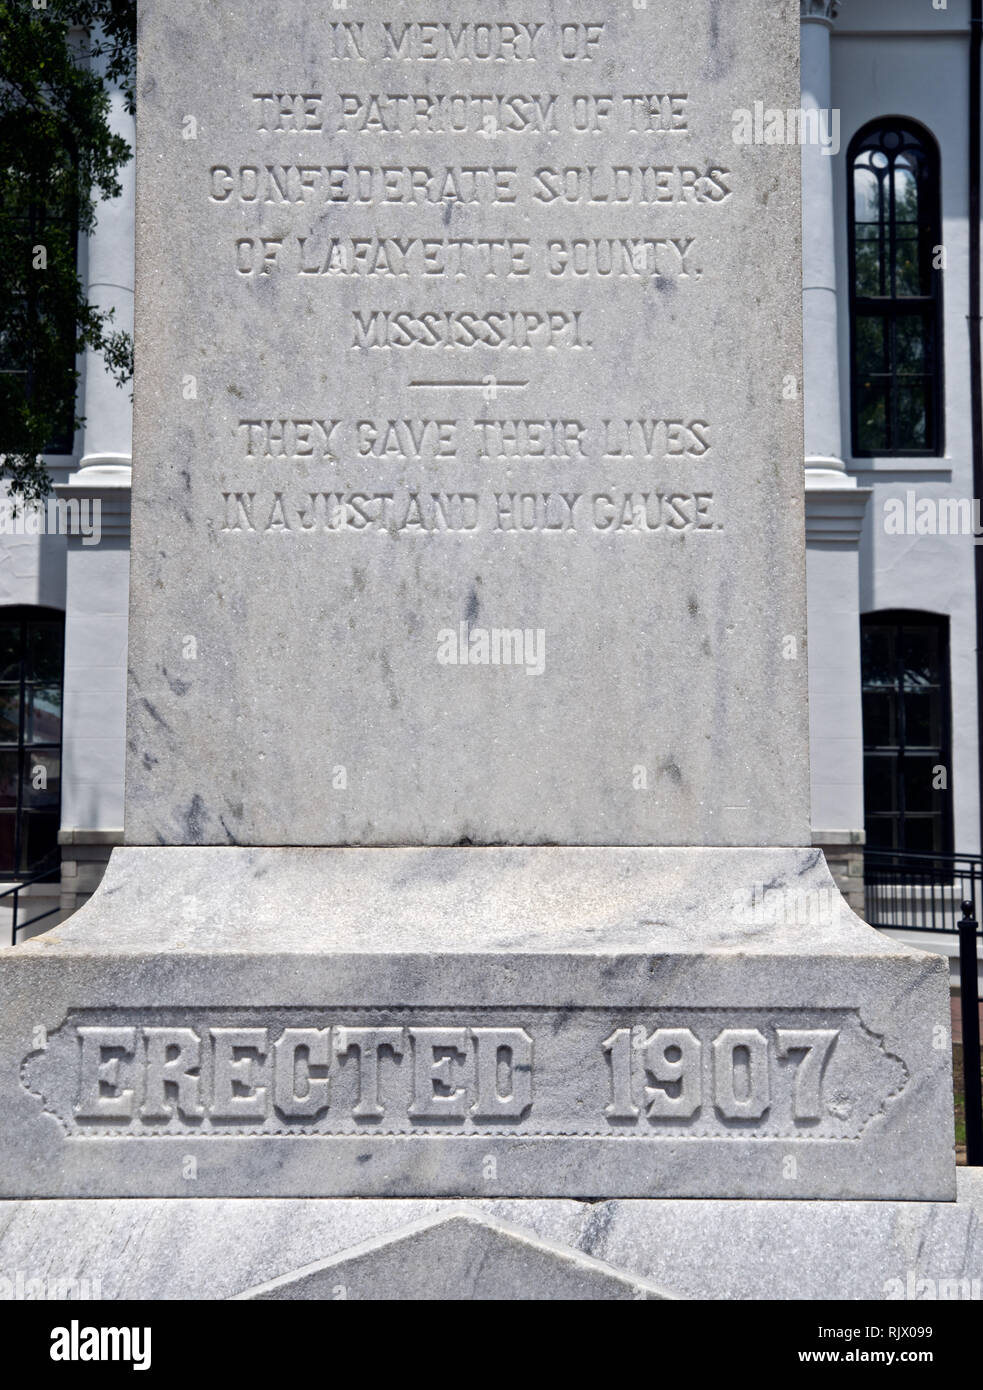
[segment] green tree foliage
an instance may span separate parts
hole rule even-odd
[[[118,171],[132,156],[127,142],[110,131],[108,85],[123,87],[129,111],[133,110],[136,0],[0,0],[0,478],[6,478],[14,495],[27,502],[46,496],[50,482],[40,454],[83,422],[75,413],[77,378],[76,355],[89,348],[99,351],[120,386],[132,376],[132,344],[128,335],[113,328],[112,315],[89,306],[77,269],[77,237],[94,227],[97,200],[119,195]]]

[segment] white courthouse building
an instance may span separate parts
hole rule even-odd
[[[975,394],[971,356],[973,266],[967,226],[979,196],[972,177],[972,0],[801,0],[802,103],[823,113],[826,144],[803,145],[804,390],[813,828],[843,886],[861,904],[863,844],[912,852],[976,854],[980,849],[978,588],[973,506],[983,465],[978,365]],[[18,918],[55,911],[21,936],[50,927],[93,892],[112,846],[122,841],[131,438],[129,391],[116,388],[95,356],[82,362],[79,412],[86,419],[68,451],[46,458],[59,497],[100,504],[101,536],[13,533],[0,534],[0,629],[4,650],[0,697],[0,891],[54,865],[50,878],[23,890]],[[91,301],[116,308],[116,326],[131,327],[133,292],[133,163],[122,171],[123,196],[100,208],[97,228],[79,249]],[[116,98],[113,123],[132,142],[133,122]],[[10,896],[0,899],[0,932],[5,932]],[[35,787],[37,766],[47,769],[46,786]]]

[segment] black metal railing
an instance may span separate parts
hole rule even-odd
[[[865,919],[871,926],[882,929],[953,933],[958,935],[967,1159],[968,1166],[983,1166],[983,1096],[979,1009],[978,957],[980,905],[983,900],[983,855],[908,854],[896,851],[864,850]]]
[[[879,928],[931,931],[958,932],[964,903],[968,901],[974,905],[974,915],[978,917],[983,891],[983,855],[912,854],[893,851],[867,849],[864,853],[865,920],[872,926]]]
[[[59,911],[58,906],[37,914],[24,921],[19,921],[20,903],[20,894],[26,889],[38,883],[56,882],[59,876],[60,854],[57,850],[43,861],[29,875],[22,877],[5,889],[0,886],[0,902],[12,897],[12,908],[10,930],[10,945],[16,945],[18,933]]]

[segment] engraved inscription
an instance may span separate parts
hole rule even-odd
[[[77,1010],[48,1038],[47,1050],[26,1057],[21,1079],[71,1135],[300,1134],[607,1136],[613,1139],[855,1139],[907,1081],[907,1070],[862,1023],[856,1011],[673,1009],[656,1011],[640,1022],[637,1010],[482,1008],[121,1010],[110,1021],[97,1010]]]
[[[266,419],[260,407],[239,421],[247,460],[283,461],[280,471],[226,470],[215,498],[217,534],[224,538],[291,534],[408,536],[490,531],[539,536],[712,535],[726,528],[713,477],[664,476],[639,466],[665,459],[712,464],[704,402],[690,399],[663,419],[645,417],[650,405],[630,398],[599,421],[565,422],[577,431],[558,440],[541,406],[574,371],[605,372],[631,330],[657,354],[661,329],[683,322],[719,251],[721,228],[742,188],[731,145],[707,141],[698,91],[655,61],[650,77],[617,79],[622,27],[609,17],[568,19],[549,13],[504,19],[344,19],[323,25],[313,64],[243,94],[246,125],[235,157],[219,145],[196,186],[228,251],[227,270],[247,294],[286,279],[338,327],[329,344],[336,386],[320,400],[293,399],[288,419]],[[338,419],[347,383],[373,372],[381,358],[399,406],[390,422]],[[513,490],[512,462],[523,468],[580,461],[576,490],[562,487],[561,466],[542,469],[533,494]],[[625,291],[628,318],[603,322],[595,307],[600,284]],[[297,492],[285,468],[308,459],[348,471],[344,476],[311,476]],[[460,398],[463,413],[433,429],[434,391]],[[486,407],[519,391],[541,403],[516,418]],[[260,329],[271,301],[258,297],[252,306]],[[609,474],[612,459],[629,465],[630,477]]]
[[[561,493],[419,493],[414,491],[296,492],[223,492],[223,532],[350,534],[373,530],[380,534],[494,531],[515,535],[574,533],[581,529],[610,536],[625,532],[668,535],[723,530],[712,513],[714,493],[658,489],[628,493],[617,490],[587,494]]]
[[[792,1116],[795,1121],[820,1120],[823,1115],[823,1078],[832,1050],[840,1036],[840,1029],[776,1029],[774,1046],[759,1029],[723,1029],[712,1041],[712,1065],[707,1071],[703,1066],[701,1040],[688,1028],[658,1028],[647,1038],[643,1031],[620,1028],[602,1044],[611,1063],[611,1099],[604,1112],[612,1119],[623,1120],[640,1117],[692,1119],[706,1101],[725,1119],[761,1121],[771,1108],[771,1078],[775,1060],[793,1058],[798,1062],[792,1093]],[[635,1103],[634,1096],[641,1087],[644,1106]],[[705,1079],[711,1083],[705,1092]]]

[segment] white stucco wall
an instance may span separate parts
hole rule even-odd
[[[968,0],[949,0],[947,10],[934,10],[930,0],[844,0],[832,37],[832,101],[840,109],[842,150],[835,160],[836,252],[841,307],[839,354],[844,455],[849,471],[872,490],[860,545],[860,608],[863,613],[897,607],[950,615],[953,749],[951,776],[956,850],[977,853],[980,847],[976,723],[975,610],[973,541],[969,537],[889,536],[884,529],[884,501],[914,488],[919,496],[973,496],[967,315],[968,93]],[[849,306],[846,151],[852,136],[869,121],[887,115],[906,116],[928,127],[941,151],[943,239],[947,258],[944,289],[945,452],[939,459],[851,458]],[[810,602],[826,602],[813,585]]]
[[[65,571],[66,537],[57,535],[34,535],[18,533],[16,520],[9,517],[4,507],[0,507],[0,515],[3,519],[0,531],[0,608],[15,605],[44,606],[64,611],[66,594]],[[9,495],[5,485],[0,493],[6,501]]]
[[[129,541],[118,537],[105,537],[98,547],[85,547],[72,538],[68,559],[69,617],[66,628],[62,809],[63,828],[95,830],[123,827],[123,775],[125,744],[126,627],[127,622]]]
[[[810,545],[807,554],[808,594],[821,596],[809,608],[809,682],[812,789],[812,822],[815,831],[827,834],[862,830],[864,823],[862,773],[862,726],[860,716],[860,651],[857,636],[858,551],[854,545]]]

